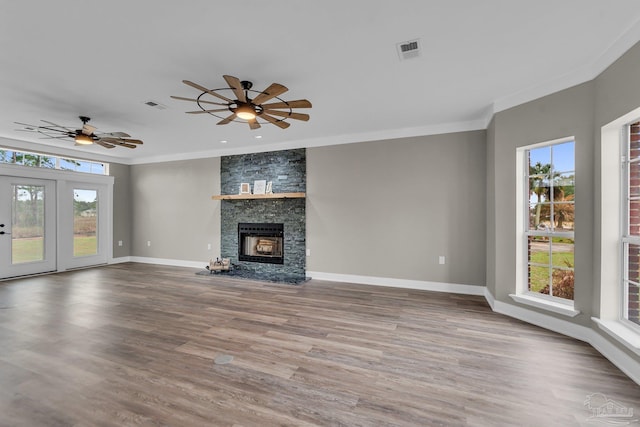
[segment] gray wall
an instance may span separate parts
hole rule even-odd
[[[220,158],[214,158],[137,165],[131,166],[131,198],[133,205],[132,238],[132,256],[192,261],[203,260],[203,267],[209,259],[220,255],[220,202],[212,200],[211,196],[220,193]],[[207,250],[207,243],[212,244],[212,250]],[[147,241],[151,241],[151,246],[147,246]]]
[[[571,136],[575,136],[576,177],[575,264],[575,308],[584,312],[575,319],[584,324],[590,323],[591,302],[593,291],[592,263],[594,230],[593,225],[594,196],[593,191],[594,168],[593,107],[593,83],[586,83],[496,114],[494,118],[494,129],[495,147],[493,151],[494,213],[495,241],[495,298],[504,302],[512,302],[508,295],[516,292],[516,202],[516,159],[516,148],[531,144]]]
[[[113,258],[126,257],[131,255],[132,240],[131,231],[131,225],[133,217],[131,193],[131,187],[130,166],[121,164],[111,163],[109,166],[109,175],[114,176],[113,199]],[[122,246],[118,246],[118,241],[122,241]]]
[[[351,144],[307,149],[307,247],[312,252],[307,261],[307,270],[320,272],[475,285],[485,285],[485,227],[486,219],[485,196],[485,131],[476,131],[433,136]],[[446,265],[438,265],[439,255],[446,256]]]

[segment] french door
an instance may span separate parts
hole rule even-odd
[[[111,242],[109,217],[110,205],[109,189],[108,185],[85,182],[78,182],[68,181],[63,184],[64,189],[59,191],[60,209],[59,211],[63,219],[59,224],[59,252],[61,256],[60,269],[78,268],[107,263]]]
[[[56,240],[56,181],[50,180],[8,176],[0,176],[0,278],[4,278],[55,271],[57,267],[56,260],[57,253]]]

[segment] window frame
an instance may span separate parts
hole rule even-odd
[[[24,167],[48,169],[95,175],[109,175],[109,163],[100,161],[82,159],[33,151],[28,151],[0,146],[0,151],[4,151],[13,153],[17,155],[30,155],[38,157],[38,164],[34,165],[25,165],[24,163],[6,162],[4,156],[0,156],[0,164],[14,165]],[[77,165],[72,169],[61,166],[64,161],[78,162],[83,165]],[[40,164],[40,158],[48,158],[53,164],[46,163]],[[102,172],[98,173],[94,171],[96,165],[101,165]],[[83,167],[90,169],[88,171],[78,170]]]
[[[529,191],[529,151],[539,148],[552,146],[570,142],[574,142],[574,189],[576,184],[575,179],[575,163],[576,139],[573,135],[552,140],[527,145],[516,148],[516,279],[515,293],[509,296],[516,302],[555,312],[572,318],[580,313],[574,306],[575,295],[573,300],[540,293],[529,290],[529,265],[528,240],[530,236],[566,237],[574,240],[574,272],[575,270],[575,228],[572,232],[564,231],[560,232],[556,231],[551,232],[534,230],[529,230],[529,206],[530,202]],[[554,270],[550,260],[550,271]]]

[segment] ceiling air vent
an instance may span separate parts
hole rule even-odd
[[[157,102],[150,100],[149,101],[145,101],[144,104],[153,108],[163,110],[167,108],[166,106]]]
[[[403,42],[397,44],[397,48],[400,60],[404,60],[418,57],[420,52],[420,48],[419,39]]]

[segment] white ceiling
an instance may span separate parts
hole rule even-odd
[[[640,39],[640,11],[635,0],[394,0],[335,0],[311,1],[291,0],[181,1],[135,0],[88,1],[84,0],[33,1],[3,1],[0,20],[0,137],[11,139],[0,143],[76,156],[131,164],[307,146],[315,146],[485,128],[492,113],[591,79]],[[209,88],[226,88],[223,73],[252,81],[258,91],[277,81],[290,89],[280,97],[286,100],[305,98],[314,103],[311,110],[296,110],[311,114],[310,122],[294,121],[286,131],[267,123],[254,132],[241,122],[218,126],[216,118],[205,114],[189,115],[184,112],[198,109],[193,103],[171,99],[170,95],[197,97],[200,92],[180,82],[187,79]],[[42,119],[71,127],[80,127],[79,114],[91,117],[91,124],[104,132],[124,131],[145,141],[138,149],[115,148],[109,151],[99,146],[74,147],[72,141],[39,139],[37,134],[19,132],[17,122],[40,124]],[[400,61],[396,44],[419,38],[422,50],[418,58]],[[150,100],[166,105],[164,110],[152,108],[143,103]]]

